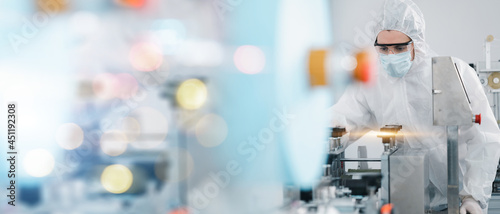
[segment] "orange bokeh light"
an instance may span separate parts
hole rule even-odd
[[[146,1],[147,0],[118,0],[117,2],[122,5],[135,8],[139,8],[145,5]]]
[[[189,213],[187,209],[185,208],[180,208],[176,209],[170,212],[169,214],[187,214]]]

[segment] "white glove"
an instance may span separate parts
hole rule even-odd
[[[462,204],[460,208],[460,214],[468,214],[466,213],[475,214],[481,214],[483,213],[481,208],[478,202],[472,198],[471,197],[467,197],[462,200]]]

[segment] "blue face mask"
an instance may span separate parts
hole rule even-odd
[[[388,74],[393,77],[398,78],[403,77],[409,70],[412,65],[411,56],[411,51],[408,51],[403,53],[397,54],[389,54],[391,55],[380,54],[380,60],[381,64]]]

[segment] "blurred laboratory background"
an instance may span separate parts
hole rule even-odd
[[[373,51],[374,34],[371,30],[373,20],[382,4],[383,0],[275,0],[0,0],[0,111],[5,112],[6,103],[15,102],[17,106],[17,143],[16,206],[9,205],[7,173],[9,166],[6,160],[0,161],[0,193],[0,213],[83,214],[146,213],[178,214],[199,213],[320,213],[319,207],[304,206],[304,195],[317,193],[310,190],[325,176],[324,167],[328,152],[334,150],[328,141],[342,138],[342,130],[330,131],[328,110],[350,84],[369,84],[377,71],[376,55]],[[427,20],[427,41],[438,54],[456,56],[478,67],[484,66],[486,54],[499,70],[500,48],[498,25],[500,1],[432,1],[416,0]],[[335,156],[341,158],[371,158],[379,158],[385,147],[375,133],[370,133]],[[322,213],[360,213],[361,198],[344,200],[333,206],[343,208]],[[480,74],[498,120],[498,83],[487,85],[490,73]],[[368,179],[378,179],[371,172],[382,167],[380,161],[367,162]],[[360,168],[361,162],[345,161],[338,168],[345,171]],[[351,198],[351,189],[337,186],[336,197]],[[8,144],[2,136],[0,156],[5,160]],[[2,133],[7,130],[5,122],[1,122]],[[369,199],[371,192],[359,193]],[[6,121],[6,114],[0,113],[1,120]],[[484,52],[487,45],[492,53]]]

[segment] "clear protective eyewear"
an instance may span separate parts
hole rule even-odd
[[[383,44],[379,44],[376,40],[374,45],[378,53],[388,55],[392,53],[393,54],[398,54],[406,52],[411,50],[411,45],[413,42],[414,41],[410,41],[405,43]]]

